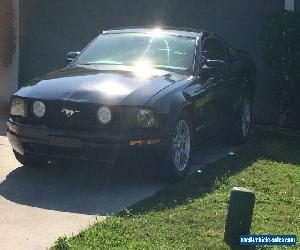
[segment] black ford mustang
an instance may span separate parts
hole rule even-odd
[[[81,52],[71,52],[67,54],[67,59],[70,63],[67,67],[31,81],[12,96],[10,117],[8,121],[8,137],[16,157],[22,164],[30,166],[41,165],[56,159],[76,159],[101,161],[117,159],[119,153],[125,150],[141,148],[146,149],[164,158],[162,168],[169,177],[180,178],[186,174],[189,167],[193,145],[219,133],[226,134],[230,142],[240,144],[246,141],[251,123],[251,108],[254,90],[255,68],[251,60],[245,52],[235,50],[218,36],[208,32],[188,29],[129,28],[124,29],[105,31],[95,39]]]

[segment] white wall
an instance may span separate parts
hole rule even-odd
[[[11,95],[17,90],[18,86],[18,79],[19,57],[19,0],[12,0],[14,10],[15,14],[15,22],[16,44],[16,50],[13,56],[11,65],[7,66],[0,65],[0,102],[8,102]]]

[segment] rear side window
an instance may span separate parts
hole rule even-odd
[[[236,51],[231,47],[228,47],[228,53],[230,62],[233,63],[237,61],[238,59],[238,55]]]
[[[204,40],[202,47],[202,54],[204,58],[204,59],[213,60],[221,60],[226,61],[226,55],[224,49],[223,43],[219,40],[214,38],[208,38]]]

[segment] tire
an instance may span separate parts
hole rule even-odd
[[[236,115],[235,116],[233,124],[230,128],[231,132],[228,139],[229,144],[237,146],[244,144],[247,141],[251,127],[252,121],[252,101],[247,97],[243,97],[241,103],[241,104]]]
[[[15,151],[13,151],[16,158],[23,166],[32,167],[37,168],[47,166],[47,164],[48,164],[46,160],[35,159],[27,156],[26,155],[22,155],[19,153]]]
[[[176,181],[181,179],[185,177],[189,171],[191,160],[193,140],[193,129],[191,120],[186,112],[182,112],[179,116],[175,123],[173,124],[172,129],[171,137],[169,141],[167,152],[161,161],[165,163],[161,167],[162,172],[162,176],[164,180],[172,181]],[[179,134],[180,127],[181,125],[181,131]]]

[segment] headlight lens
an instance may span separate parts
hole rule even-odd
[[[99,120],[102,124],[106,124],[110,122],[112,118],[112,116],[111,112],[109,108],[105,106],[104,106],[100,108],[99,109],[97,113],[97,116]]]
[[[10,114],[16,116],[21,116],[26,117],[27,115],[27,107],[24,99],[19,97],[13,97],[11,101]]]
[[[137,113],[137,120],[140,126],[144,128],[151,128],[158,127],[158,121],[155,116],[153,111],[149,109],[139,109]]]
[[[40,101],[35,101],[32,106],[32,108],[33,112],[36,117],[40,118],[44,116],[46,112],[46,108],[44,103]]]

